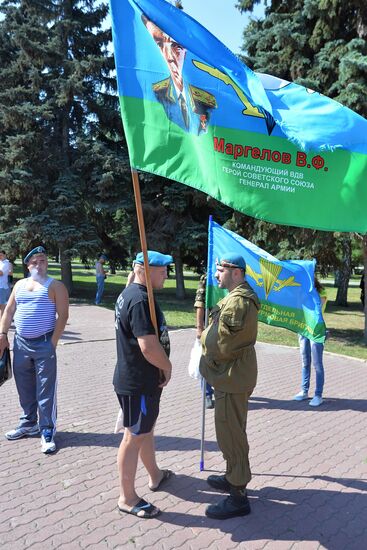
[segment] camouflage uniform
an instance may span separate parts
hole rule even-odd
[[[206,287],[207,275],[203,274],[200,278],[198,286],[195,297],[194,307],[196,308],[205,309],[206,295]],[[206,395],[210,400],[210,408],[213,408],[213,400],[212,402],[213,394],[213,389],[210,384],[206,383]],[[208,403],[206,408],[209,408]]]
[[[226,462],[226,478],[232,486],[245,488],[251,478],[251,474],[248,457],[249,450],[246,433],[246,424],[248,405],[248,400],[256,384],[257,376],[257,366],[256,353],[254,347],[257,335],[258,313],[260,306],[257,296],[248,283],[245,281],[232,291],[214,307],[210,315],[210,324],[202,334],[203,354],[200,365],[200,373],[215,389],[215,421],[217,440]]]
[[[206,287],[206,283],[207,275],[205,274],[200,277],[200,278],[198,286],[195,297],[194,307],[197,308],[205,308]]]

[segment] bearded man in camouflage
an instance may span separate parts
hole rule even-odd
[[[215,422],[217,441],[226,462],[226,473],[222,475],[210,475],[206,481],[213,488],[229,493],[228,497],[206,508],[206,515],[211,518],[223,519],[250,514],[250,506],[245,489],[251,478],[251,474],[248,455],[249,449],[246,432],[246,423],[249,398],[255,387],[257,378],[257,364],[255,348],[257,333],[259,302],[258,297],[245,279],[246,262],[241,255],[227,252],[217,263],[215,276],[218,281],[218,287],[229,291],[228,295],[215,306],[210,314],[209,325],[202,335],[203,353],[200,364],[200,372],[207,382],[214,387],[215,403]]]

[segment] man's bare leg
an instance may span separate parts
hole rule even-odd
[[[140,499],[135,490],[135,480],[138,460],[140,449],[148,434],[134,435],[127,429],[125,429],[123,440],[121,442],[117,457],[117,461],[120,484],[120,495],[118,505],[121,507],[130,509],[138,503]]]
[[[162,470],[158,466],[156,460],[155,451],[154,434],[153,430],[147,434],[140,448],[140,457],[148,473],[149,477],[149,487],[156,487],[160,482],[164,474]]]

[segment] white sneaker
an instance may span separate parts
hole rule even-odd
[[[308,394],[307,392],[301,391],[293,397],[293,400],[298,401],[300,401],[308,399]]]
[[[18,427],[5,433],[5,437],[9,440],[16,440],[27,436],[31,436],[38,435],[39,433],[39,429],[38,425],[33,425],[35,426],[25,427]]]
[[[323,402],[323,400],[321,396],[314,396],[310,402],[309,401],[309,405],[315,407],[320,406]]]
[[[42,431],[41,440],[41,448],[42,452],[46,454],[50,454],[56,451],[56,445],[53,438],[53,432],[51,429],[47,429]]]

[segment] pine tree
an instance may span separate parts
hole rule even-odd
[[[265,18],[261,20],[253,20],[245,30],[243,50],[246,54],[246,58],[255,71],[264,72],[310,87],[342,103],[363,116],[367,116],[367,87],[366,74],[367,36],[367,4],[362,0],[353,0],[346,2],[339,0],[276,0],[271,2],[265,11]],[[251,10],[257,1],[251,0],[241,0],[238,5],[241,11]]]
[[[42,242],[42,235],[32,223],[33,216],[43,211],[45,198],[48,194],[48,179],[44,169],[44,160],[46,156],[47,133],[44,122],[49,116],[48,108],[40,97],[40,76],[43,66],[43,61],[37,49],[33,47],[35,41],[42,43],[47,42],[47,32],[39,26],[37,19],[25,3],[18,7],[12,2],[6,1],[1,5],[6,17],[0,24],[0,228],[4,246],[15,256],[24,252],[33,244]]]
[[[352,0],[346,3],[339,0],[272,0],[266,7],[264,20],[252,20],[244,32],[244,61],[256,71],[268,73],[297,83],[316,90],[340,102],[363,116],[367,117],[367,3],[363,0]],[[346,305],[348,284],[351,271],[350,255],[351,251],[351,236],[336,236],[334,247],[341,247],[344,252],[340,261],[341,279],[336,302],[341,305]],[[238,4],[239,11],[251,11],[258,0],[241,0]],[[306,238],[305,244],[313,238],[318,241],[318,232],[306,232],[302,235]],[[324,234],[329,244],[333,241],[334,237]]]
[[[232,210],[203,193],[189,187],[158,176],[151,176],[142,181],[141,187],[148,246],[172,254],[175,262],[176,282],[176,297],[184,300],[185,294],[183,270],[185,265],[198,271],[204,271],[207,259],[208,222],[210,213],[220,223],[224,223],[232,214]]]
[[[71,258],[76,255],[93,256],[103,245],[104,232],[99,233],[99,216],[113,218],[113,213],[120,206],[123,187],[127,182],[128,169],[115,90],[115,80],[111,74],[113,59],[108,47],[111,37],[110,29],[103,29],[102,25],[107,13],[107,5],[93,0],[6,0],[1,7],[6,17],[0,26],[6,38],[1,54],[5,59],[5,69],[9,74],[9,86],[2,80],[0,100],[1,123],[11,119],[5,130],[0,155],[5,161],[0,177],[4,174],[2,196],[6,195],[2,208],[8,209],[6,216],[1,215],[3,226],[11,221],[9,217],[13,211],[13,236],[18,243],[20,233],[30,241],[42,241],[59,250],[63,280],[71,291],[72,285]],[[9,151],[19,150],[19,144],[28,146],[20,160],[22,181],[30,196],[21,193],[14,198],[14,176],[20,165],[13,164],[17,154]],[[11,117],[5,118],[10,100]],[[12,52],[10,60],[6,61],[6,55]],[[30,83],[33,94],[30,98]]]
[[[102,24],[107,14],[107,4],[85,0],[60,0],[52,4],[57,7],[52,32],[57,54],[50,69],[48,83],[50,97],[53,103],[52,108],[55,115],[51,141],[51,149],[54,155],[54,164],[57,168],[53,199],[48,208],[49,215],[58,223],[58,239],[66,260],[73,255],[75,248],[87,254],[94,250],[98,244],[103,242],[101,234],[97,235],[98,224],[91,225],[91,212],[104,214],[108,203],[108,208],[114,210],[119,206],[119,193],[123,194],[123,183],[127,183],[128,167],[120,146],[123,142],[114,81],[111,75],[113,59],[107,48],[111,38],[111,29],[103,29]],[[78,248],[74,244],[76,233],[79,237]]]

